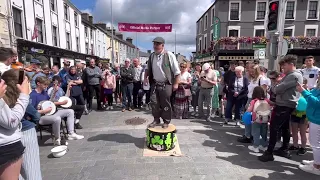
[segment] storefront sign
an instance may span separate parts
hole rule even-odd
[[[31,48],[31,52],[42,54],[44,53],[44,50],[40,49]]]
[[[172,32],[172,24],[142,24],[124,23],[118,23],[118,27],[119,31],[132,32]]]
[[[240,60],[244,60],[242,61],[247,60],[254,60],[254,56],[219,56],[218,59],[220,61],[229,61]]]
[[[259,50],[255,50],[254,53],[254,59],[264,60],[266,57],[266,50],[264,49],[257,49]]]
[[[266,44],[252,44],[252,49],[261,49],[266,48]]]
[[[213,19],[213,23],[212,27],[213,31],[212,39],[215,41],[219,40],[220,38],[221,25],[220,20],[218,17],[214,16]]]

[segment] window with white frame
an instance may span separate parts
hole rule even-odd
[[[88,29],[85,25],[84,29],[85,37],[88,37]]]
[[[199,47],[199,51],[202,51],[202,38],[200,36],[199,41],[199,45],[198,43]]]
[[[285,19],[289,19],[288,20],[296,18],[294,17],[295,15],[295,3],[297,2],[293,1],[287,1],[286,10]]]
[[[204,47],[203,45],[205,51],[206,49],[207,51],[207,34],[205,34],[204,39]]]
[[[69,6],[66,4],[64,4],[64,19],[69,21],[70,18],[69,13]]]
[[[213,8],[212,7],[211,14],[212,12],[211,17],[211,24],[214,24],[214,20],[213,22],[215,15],[215,9]]]
[[[242,27],[238,26],[228,26],[228,37],[239,37],[240,35],[240,28]]]
[[[52,42],[53,46],[58,46],[58,42],[57,27],[56,26],[52,26],[52,38],[53,44]]]
[[[210,42],[213,41],[213,30],[211,30],[210,33]]]
[[[200,22],[198,20],[197,25],[197,33],[200,34],[200,24],[199,26]]]
[[[43,21],[40,19],[36,18],[36,22],[38,33],[37,42],[44,43],[44,39],[43,28]]]
[[[307,19],[314,20],[314,19],[318,19],[318,14],[319,14],[318,10],[319,2],[318,0],[309,0],[308,2],[307,15]]]
[[[265,35],[265,30],[263,26],[255,26],[254,29],[254,37],[264,37]]]
[[[19,37],[23,37],[22,21],[22,14],[21,10],[20,10],[16,8],[12,7],[12,11],[14,23],[14,30],[15,36]]]
[[[50,7],[51,11],[56,12],[57,8],[56,10],[56,0],[50,0]]]
[[[200,29],[199,34],[203,33],[202,32],[203,24],[203,20],[201,18],[200,23]]]
[[[256,8],[256,20],[264,20],[265,18],[266,10],[267,2],[260,1],[262,2],[257,1]]]
[[[80,52],[80,48],[79,43],[80,45],[79,38],[80,37],[76,37],[76,48],[77,52]]]
[[[66,32],[66,49],[71,50],[71,46],[70,37],[70,33]]]
[[[205,17],[204,30],[208,29],[207,28],[208,22],[208,16],[206,14]]]
[[[75,11],[74,13],[74,18],[75,26],[78,27],[78,15]]]
[[[311,37],[317,36],[318,32],[318,25],[305,25],[305,31],[304,36]]]
[[[294,35],[295,26],[290,26],[292,27],[285,28],[283,34],[283,36],[289,37],[293,37]]]
[[[85,53],[88,54],[89,54],[89,44],[87,43],[85,43]]]
[[[231,1],[229,5],[229,20],[233,21],[237,21],[240,20],[240,4],[241,6],[240,2],[233,2]]]

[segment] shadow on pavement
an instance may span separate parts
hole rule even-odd
[[[243,172],[252,170],[257,171],[254,176],[250,177],[251,180],[278,179],[291,179],[289,180],[298,179],[304,179],[308,176],[308,180],[315,180],[320,178],[316,176],[304,172],[298,169],[298,165],[301,161],[305,159],[309,160],[313,159],[312,152],[308,152],[305,156],[298,156],[294,154],[291,160],[275,156],[275,161],[266,163],[261,162],[256,158],[262,154],[258,153],[254,153],[249,151],[247,146],[251,144],[244,144],[237,142],[237,138],[242,136],[244,130],[239,128],[224,128],[219,125],[210,125],[210,123],[203,121],[195,121],[204,125],[208,128],[210,128],[213,130],[194,130],[195,133],[204,134],[208,136],[211,140],[205,140],[202,144],[207,147],[212,147],[217,154],[216,158],[226,161],[238,166]],[[275,171],[268,173],[269,178],[258,175],[260,174],[267,174],[266,171]]]
[[[98,141],[102,140],[104,141],[115,142],[125,144],[136,144],[134,145],[140,149],[143,149],[144,147],[145,138],[140,138],[134,137],[130,135],[126,134],[121,134],[115,133],[117,134],[99,134],[99,135],[88,138],[88,141]]]

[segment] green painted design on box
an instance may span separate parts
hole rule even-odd
[[[159,145],[163,145],[164,142],[162,138],[161,140],[161,137],[159,135],[155,135],[154,138],[151,139],[151,143],[154,145],[158,144]]]

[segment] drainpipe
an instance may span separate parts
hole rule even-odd
[[[14,46],[13,45],[13,41],[12,26],[12,15],[11,11],[12,13],[11,8],[11,0],[8,0],[7,3],[7,15],[8,27],[9,33],[10,47]]]

